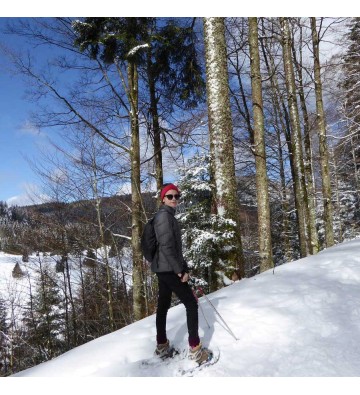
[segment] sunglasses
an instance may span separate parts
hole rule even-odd
[[[164,196],[166,197],[170,200],[173,200],[174,197],[176,200],[179,200],[181,196],[180,194],[174,194],[176,195],[170,194]]]

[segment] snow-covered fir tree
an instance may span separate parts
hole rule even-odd
[[[356,144],[353,155],[355,164],[358,164],[360,160],[360,149],[358,144],[360,133],[359,123],[360,119],[360,99],[359,88],[360,66],[360,57],[359,53],[360,49],[360,17],[352,18],[350,31],[348,35],[349,45],[346,53],[343,58],[343,80],[341,85],[344,90],[343,106],[343,110],[348,129],[348,136],[352,138]]]
[[[360,46],[360,17],[355,17],[350,20],[349,25],[349,31],[346,36],[348,41],[347,49],[342,59],[342,78],[339,86],[342,90],[341,106],[342,120],[342,125],[344,128],[342,139],[338,139],[334,149],[333,159],[334,183],[336,179],[335,195],[334,226],[335,235],[338,242],[358,236],[360,232],[360,218],[359,214],[360,200],[360,130],[359,126],[360,118],[360,98],[359,91],[360,65],[360,58],[359,54]]]
[[[181,212],[176,215],[183,229],[182,232],[184,256],[188,263],[194,277],[206,283],[210,290],[215,289],[227,284],[230,280],[225,276],[223,272],[226,268],[222,260],[223,252],[227,252],[234,248],[234,241],[235,233],[233,229],[236,225],[233,221],[212,213],[211,207],[213,188],[210,178],[210,161],[208,155],[195,154],[192,159],[188,160],[187,165],[179,170],[180,176],[179,185],[183,199],[183,203],[179,207]]]
[[[334,232],[336,237],[336,241],[340,242],[360,236],[360,230],[359,225],[360,221],[359,204],[358,195],[351,184],[341,179],[338,183],[338,188],[336,192],[337,196],[334,213]]]

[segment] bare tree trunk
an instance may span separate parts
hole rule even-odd
[[[204,31],[206,62],[208,112],[210,135],[211,169],[215,185],[215,203],[217,214],[224,218],[234,221],[235,225],[234,248],[226,254],[223,260],[226,264],[228,272],[236,270],[242,278],[245,274],[240,228],[239,206],[237,195],[237,186],[235,173],[233,135],[230,107],[225,32],[224,18],[214,18],[204,18]]]
[[[307,256],[309,252],[308,239],[307,240],[308,214],[306,207],[307,205],[307,194],[304,177],[304,168],[302,147],[300,123],[296,98],[295,78],[291,53],[291,40],[289,28],[288,19],[281,17],[280,21],[282,33],[283,58],[287,91],[290,116],[291,130],[291,137],[294,166],[294,173],[295,192],[297,196],[296,203],[296,207],[298,214],[299,235],[300,253],[302,257]]]
[[[327,143],[325,114],[323,105],[322,90],[321,73],[319,49],[319,39],[316,27],[316,18],[311,16],[311,24],[314,60],[314,69],[315,89],[316,101],[317,121],[319,141],[319,147],[322,181],[322,187],[324,211],[325,239],[326,247],[334,246],[333,221],[333,209],[330,178],[329,161],[329,155]]]
[[[319,241],[316,226],[316,214],[315,210],[316,204],[316,194],[314,184],[312,160],[312,147],[310,133],[310,125],[303,85],[303,75],[302,70],[303,66],[302,61],[302,51],[301,47],[302,43],[302,28],[299,22],[300,30],[300,60],[298,61],[294,42],[292,39],[292,50],[294,62],[299,82],[297,88],[299,96],[301,109],[303,114],[305,159],[304,164],[304,168],[308,198],[308,206],[307,206],[309,221],[308,227],[310,240],[311,253],[316,254],[319,250]]]
[[[65,285],[65,290],[66,294],[68,289],[69,294],[69,299],[71,307],[71,319],[73,328],[72,332],[74,333],[72,334],[73,340],[73,344],[76,345],[78,344],[78,331],[77,318],[75,304],[72,291],[71,278],[70,270],[69,265],[68,259],[67,255],[65,258],[64,279],[64,285],[66,280],[67,282],[67,288]],[[70,332],[68,335],[70,340]],[[65,275],[66,272],[66,277]],[[66,297],[67,299],[67,294]],[[67,306],[66,309],[67,311]]]
[[[128,291],[126,285],[126,275],[123,264],[121,263],[120,262],[121,268],[120,272],[121,274],[121,280],[126,302],[125,304],[127,311],[123,313],[125,324],[128,325],[132,322],[131,315],[132,317],[131,310],[131,302]],[[115,247],[116,253],[117,256],[120,257],[120,252],[116,243],[113,232],[111,234],[112,240]],[[148,310],[147,312],[147,316],[149,314]]]
[[[331,149],[331,155],[333,163],[333,167],[334,171],[333,172],[335,188],[336,204],[335,208],[337,217],[338,219],[338,224],[336,227],[338,230],[338,242],[342,242],[343,240],[343,225],[341,215],[341,208],[340,193],[340,189],[338,173],[338,165],[336,156],[333,149]]]
[[[128,73],[130,104],[131,130],[131,148],[130,152],[131,172],[132,211],[132,238],[133,268],[133,312],[135,320],[139,320],[145,317],[145,295],[144,288],[145,284],[143,280],[143,259],[141,249],[140,241],[142,229],[141,215],[142,209],[142,204],[140,180],[140,152],[139,131],[138,108],[138,79],[137,66],[129,60],[128,65]]]
[[[282,221],[281,238],[284,251],[284,254],[286,261],[291,261],[293,257],[293,252],[291,247],[289,235],[290,235],[290,218],[289,207],[290,205],[286,185],[285,169],[283,155],[282,131],[287,141],[288,139],[286,131],[287,127],[284,121],[284,115],[281,106],[282,96],[281,96],[275,71],[274,59],[270,51],[267,47],[265,39],[260,41],[267,71],[270,77],[271,93],[271,99],[273,106],[275,121],[276,127],[275,125],[278,148],[278,156],[281,190],[281,205],[283,214],[282,217]],[[261,17],[262,27],[262,35],[265,36],[264,19]],[[290,159],[291,169],[293,169],[292,162],[292,157],[290,154]],[[269,57],[267,54],[269,51]]]
[[[95,206],[97,215],[97,219],[99,228],[100,238],[101,244],[104,254],[103,258],[105,263],[107,280],[106,290],[107,292],[107,298],[108,314],[110,330],[113,331],[115,330],[114,316],[113,307],[113,301],[112,297],[113,293],[110,268],[108,254],[108,248],[105,242],[104,226],[101,217],[101,207],[100,209],[101,199],[97,196],[96,197],[96,201]],[[96,195],[97,195],[97,189],[96,183],[97,182],[95,177],[94,184],[94,188]]]
[[[91,150],[92,170],[93,174],[92,181],[92,190],[95,197],[95,208],[97,216],[97,220],[99,231],[101,246],[103,250],[104,256],[101,257],[104,261],[106,269],[107,283],[106,287],[107,295],[108,317],[110,330],[113,331],[116,329],[114,319],[113,293],[111,275],[111,270],[109,260],[108,247],[106,244],[104,228],[104,224],[101,215],[101,198],[99,197],[98,182],[97,170],[96,157],[96,153],[94,147],[94,142],[92,139],[91,144]]]
[[[147,53],[147,62],[148,78],[150,98],[150,111],[152,120],[153,144],[154,148],[155,170],[155,175],[156,181],[157,191],[161,191],[163,184],[163,172],[162,157],[161,136],[161,132],[158,113],[156,93],[153,71],[153,65],[151,59],[151,45]],[[161,203],[161,198],[158,201],[159,206]]]
[[[258,209],[259,243],[260,267],[261,272],[265,271],[273,267],[271,235],[270,216],[270,210],[268,190],[268,184],[264,135],[264,119],[263,110],[262,87],[260,69],[260,62],[258,42],[258,29],[256,17],[249,17],[249,38],[250,54],[251,74],[252,94],[254,125],[254,140],[253,151],[255,156],[256,170],[257,202]]]
[[[85,339],[87,339],[88,333],[89,335],[88,324],[88,316],[85,292],[84,275],[82,261],[82,257],[80,257],[79,261],[80,281],[80,285],[81,305],[82,311],[83,313],[79,315],[82,317],[83,322],[80,322],[80,327],[83,326],[83,330]],[[81,339],[82,343],[83,339]]]

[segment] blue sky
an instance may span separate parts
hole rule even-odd
[[[34,192],[38,190],[39,180],[37,174],[32,171],[27,158],[34,160],[39,152],[39,148],[49,144],[49,136],[56,140],[56,130],[42,131],[37,130],[31,125],[30,118],[31,112],[36,111],[36,105],[27,100],[25,96],[27,85],[24,79],[18,75],[14,75],[10,72],[9,64],[3,55],[0,59],[0,181],[0,201],[5,201],[9,204],[26,204],[31,202],[28,197],[30,191]],[[2,31],[8,21],[16,18],[0,18],[0,42],[10,48],[18,50],[23,49],[27,49],[23,39],[17,38],[4,34]],[[46,57],[46,51],[42,53]]]
[[[0,65],[0,106],[1,110],[0,123],[0,201],[7,201],[16,197],[25,197],[27,185],[36,183],[35,177],[23,155],[33,153],[35,150],[36,143],[44,139],[44,135],[37,134],[29,125],[29,115],[34,106],[26,100],[24,96],[26,87],[23,81],[17,76],[12,75],[7,72],[7,66],[3,57],[1,58]],[[1,31],[0,36],[0,41],[11,47],[15,45],[18,49],[20,45],[19,41],[4,35]],[[0,29],[2,29],[7,22],[7,18],[0,18]]]
[[[6,70],[6,62],[0,55],[0,201],[22,204],[26,201],[27,191],[39,182],[37,175],[33,172],[24,156],[26,155],[34,159],[38,152],[38,147],[48,143],[48,137],[56,139],[56,130],[37,132],[30,124],[30,113],[36,109],[35,105],[25,99],[26,83],[18,76],[11,76]],[[155,0],[150,6],[148,2],[144,4],[137,2],[137,10],[125,9],[117,5],[118,9],[114,9],[113,5],[102,8],[103,11],[111,9],[117,14],[127,16],[139,16],[154,15],[159,16],[170,15],[179,16],[204,15],[203,10],[190,5],[185,15],[177,15],[180,11],[169,8],[169,3],[161,0]],[[25,2],[25,7],[17,2],[8,9],[2,10],[0,15],[14,17],[18,15],[41,16],[44,11],[48,15],[66,15],[66,10],[72,10],[71,15],[81,15],[83,10],[69,6],[70,2],[66,1],[61,2],[61,10],[59,9],[60,5],[56,5],[57,9],[49,12],[49,8],[43,9],[40,1]],[[219,9],[206,6],[206,13],[213,11],[213,15],[256,15],[260,11],[254,12],[249,8],[245,9],[230,8],[226,0]],[[23,40],[12,38],[3,34],[1,30],[6,23],[7,17],[0,17],[0,42],[17,49],[24,46]],[[279,5],[275,2],[269,10],[269,4],[264,8],[261,0],[262,15],[271,15],[279,11]],[[102,16],[97,13],[95,7],[86,8],[87,15]],[[309,5],[306,10],[314,10],[313,14],[320,15],[322,11]],[[348,8],[348,14],[354,14],[359,7],[359,2],[355,9],[353,5]],[[297,15],[296,11],[287,9],[283,10],[288,14]],[[181,4],[190,4],[187,0]],[[46,57],[46,52],[41,54]]]

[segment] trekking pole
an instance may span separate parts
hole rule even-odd
[[[233,332],[229,326],[221,315],[218,311],[213,304],[206,295],[200,286],[198,286],[198,288],[202,294],[208,302],[213,308],[223,322],[227,328],[229,332],[235,339],[235,340],[239,340]]]
[[[194,290],[193,288],[192,291],[195,298],[198,303],[198,305],[205,321],[206,321],[208,327],[210,330],[210,325],[207,319],[206,318],[206,317],[199,301],[195,291]]]

